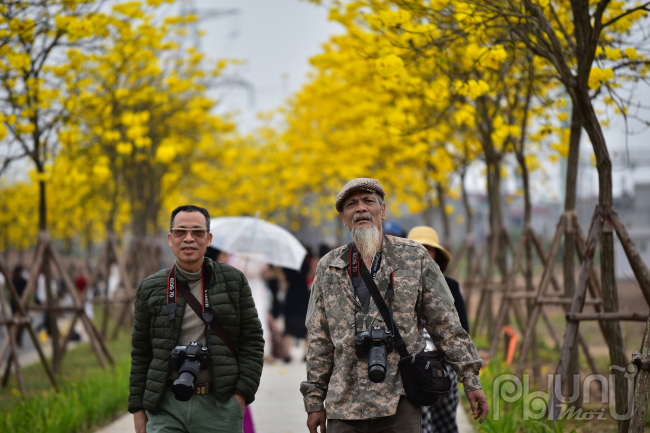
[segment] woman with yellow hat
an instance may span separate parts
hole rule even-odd
[[[459,391],[455,373],[450,370],[450,377],[452,381],[452,386],[445,399],[436,406],[422,407],[422,433],[445,432],[458,433],[456,414],[459,398]],[[419,226],[413,228],[408,235],[408,239],[416,241],[424,246],[433,260],[438,264],[443,274],[451,261],[451,255],[445,248],[440,245],[438,235],[434,229],[426,226]],[[454,299],[455,305],[462,326],[469,334],[469,326],[464,301],[460,292],[459,283],[455,280],[445,276],[445,279]],[[428,348],[433,349],[433,343],[428,334],[424,330]]]

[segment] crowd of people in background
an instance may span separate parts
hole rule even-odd
[[[209,247],[206,256],[216,261],[229,264],[241,270],[245,275],[248,281],[262,325],[265,342],[265,362],[284,362],[288,363],[294,360],[291,354],[293,345],[299,347],[300,359],[304,361],[307,348],[306,341],[307,329],[305,323],[311,288],[314,279],[316,266],[321,257],[328,253],[332,249],[327,245],[321,243],[316,254],[306,247],[307,253],[299,270],[272,266],[253,258],[227,254],[213,247]]]

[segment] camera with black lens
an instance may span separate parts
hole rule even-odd
[[[387,365],[387,354],[393,351],[393,334],[383,326],[372,326],[369,331],[358,332],[355,336],[355,353],[358,358],[363,358],[368,354],[368,379],[374,383],[380,383],[385,380]]]
[[[194,393],[195,383],[198,377],[199,371],[208,369],[210,364],[208,348],[204,346],[199,342],[191,342],[186,346],[176,346],[171,353],[171,369],[179,374],[178,379],[175,380],[172,386],[172,391],[177,401],[189,401],[191,397]]]

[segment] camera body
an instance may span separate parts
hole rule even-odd
[[[195,382],[199,375],[199,371],[208,369],[210,365],[210,361],[208,348],[199,342],[191,342],[186,346],[176,346],[171,353],[171,367],[172,371],[179,372],[179,377],[173,382],[172,389],[176,400],[181,401],[188,401],[194,393]]]
[[[383,326],[373,326],[367,331],[358,332],[355,336],[355,353],[358,358],[363,358],[368,354],[368,374],[369,380],[375,383],[380,383],[385,380],[387,365],[387,354],[393,351],[393,334]]]

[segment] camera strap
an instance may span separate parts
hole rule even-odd
[[[405,343],[400,334],[398,328],[394,323],[392,314],[385,302],[375,282],[365,264],[362,260],[356,260],[359,265],[359,272],[369,291],[383,319],[388,327],[389,323],[393,333],[394,346],[397,350],[401,359],[412,356],[409,353]],[[391,274],[390,295],[391,300],[394,293],[394,279],[393,274]],[[353,243],[352,245],[356,254],[356,247]],[[387,289],[387,298],[390,292]]]
[[[171,268],[168,275],[167,300],[167,306],[172,333],[175,342],[173,323],[177,306],[177,292],[180,292],[181,295],[192,309],[203,321],[210,330],[221,339],[231,352],[236,359],[237,357],[237,352],[232,341],[226,332],[214,318],[213,311],[209,304],[208,292],[211,282],[211,276],[210,267],[204,262],[201,279],[202,291],[202,302],[201,304],[191,292],[187,284],[178,280],[176,276],[176,264]],[[206,338],[209,347],[210,345],[209,334]]]

